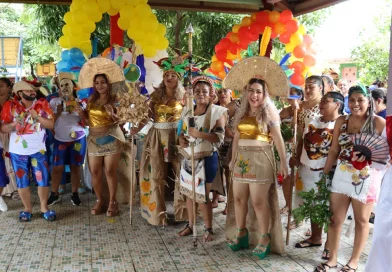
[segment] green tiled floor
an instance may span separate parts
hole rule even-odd
[[[198,247],[194,249],[191,237],[180,238],[175,235],[184,225],[179,224],[162,229],[148,225],[140,216],[136,206],[133,211],[133,225],[129,225],[129,214],[127,206],[121,205],[121,214],[113,220],[107,218],[104,214],[97,216],[90,215],[90,209],[95,200],[92,194],[81,195],[82,205],[78,207],[73,206],[70,201],[70,193],[63,195],[63,201],[52,206],[57,212],[58,220],[50,224],[39,217],[39,209],[38,198],[34,196],[34,216],[30,223],[19,223],[18,218],[19,211],[23,208],[21,202],[5,198],[9,208],[8,212],[0,214],[0,271],[137,271],[272,271],[313,271],[315,265],[321,262],[322,247],[305,249],[294,249],[294,243],[303,239],[308,226],[307,224],[293,231],[290,239],[291,243],[286,248],[286,256],[272,255],[261,261],[256,258],[252,257],[251,250],[244,250],[234,253],[226,246],[224,234],[225,216],[220,213],[224,207],[223,203],[214,212],[215,241],[205,244],[198,240]],[[349,238],[342,237],[339,259],[340,264],[345,264],[350,257],[354,235]],[[358,271],[363,271],[371,244],[370,234]],[[288,215],[283,215],[282,223],[286,225]],[[200,235],[202,228],[201,219],[199,221]]]

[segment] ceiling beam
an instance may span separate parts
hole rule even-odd
[[[296,16],[297,16],[316,11],[317,10],[329,7],[342,2],[347,1],[348,0],[310,0],[306,1],[303,1],[297,4],[296,3],[292,11],[295,17]]]
[[[284,10],[292,10],[293,8],[293,4],[289,4],[286,0],[282,0],[280,1],[276,3],[275,2],[275,7],[277,7],[277,9],[281,11]]]

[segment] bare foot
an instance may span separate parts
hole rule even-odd
[[[283,207],[280,211],[280,214],[284,214],[288,212],[289,211],[289,207],[287,206]]]

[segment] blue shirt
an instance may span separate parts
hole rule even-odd
[[[377,113],[377,115],[385,119],[386,119],[386,109],[383,110]]]

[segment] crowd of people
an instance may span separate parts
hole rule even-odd
[[[369,233],[368,221],[379,193],[386,162],[374,161],[356,149],[352,139],[355,134],[386,135],[386,89],[378,86],[349,85],[343,78],[335,84],[329,76],[309,76],[303,87],[289,86],[287,78],[260,76],[263,66],[253,69],[242,62],[244,72],[239,75],[230,72],[227,76],[236,79],[242,87],[241,99],[234,99],[229,85],[214,76],[200,73],[184,88],[182,81],[184,75],[178,67],[183,65],[181,57],[166,59],[162,66],[163,80],[151,95],[149,102],[149,115],[135,127],[131,128],[130,134],[138,134],[149,121],[153,123],[144,140],[139,173],[140,207],[141,215],[150,225],[168,226],[167,196],[172,195],[174,202],[174,220],[188,222],[177,236],[188,236],[194,232],[194,209],[200,209],[204,225],[203,242],[214,240],[212,213],[221,195],[226,195],[226,234],[229,249],[236,251],[254,246],[253,254],[263,260],[271,251],[280,254],[284,252],[281,214],[288,211],[290,198],[290,176],[296,177],[294,207],[304,203],[299,193],[318,189],[316,182],[323,177],[330,181],[329,188],[331,192],[329,207],[332,215],[322,256],[327,261],[316,267],[314,271],[326,271],[337,266],[337,257],[342,226],[350,204],[354,211],[355,234],[353,251],[349,262],[339,270],[348,272],[356,270]],[[109,201],[105,214],[109,217],[119,215],[119,206],[116,196],[118,182],[116,173],[125,139],[117,114],[118,96],[113,95],[111,73],[95,73],[92,79],[93,92],[86,105],[81,104],[76,95],[77,85],[69,73],[60,73],[58,79],[59,96],[50,100],[37,97],[37,88],[32,82],[22,81],[13,84],[6,78],[0,78],[1,130],[0,150],[5,156],[0,156],[0,193],[13,179],[24,207],[19,216],[19,220],[25,222],[32,220],[32,212],[30,182],[38,184],[41,216],[48,221],[56,220],[56,211],[47,208],[59,201],[59,189],[65,166],[71,169],[72,204],[80,206],[81,201],[78,194],[81,166],[87,162],[97,203],[91,209],[91,215],[101,214],[105,208],[102,185],[104,175],[109,189]],[[310,221],[309,238],[295,243],[296,248],[322,246],[323,226]],[[292,139],[282,139],[281,121],[293,127],[293,114],[298,111],[298,140],[295,156],[291,156]],[[278,171],[283,177],[283,190],[286,202],[279,211],[276,179]],[[273,101],[277,86],[284,86],[278,91],[288,98],[285,108],[279,112]],[[385,193],[392,187],[383,182],[380,207],[390,207],[390,194]],[[376,215],[377,232],[382,232],[391,216]],[[373,248],[369,258],[382,258],[386,253]],[[0,211],[7,211],[6,203],[0,197]],[[288,223],[292,229],[303,223],[294,221]],[[44,144],[50,134],[52,143]],[[274,148],[280,159],[277,164]],[[175,189],[171,195],[167,187]],[[368,266],[380,264],[370,261]]]

